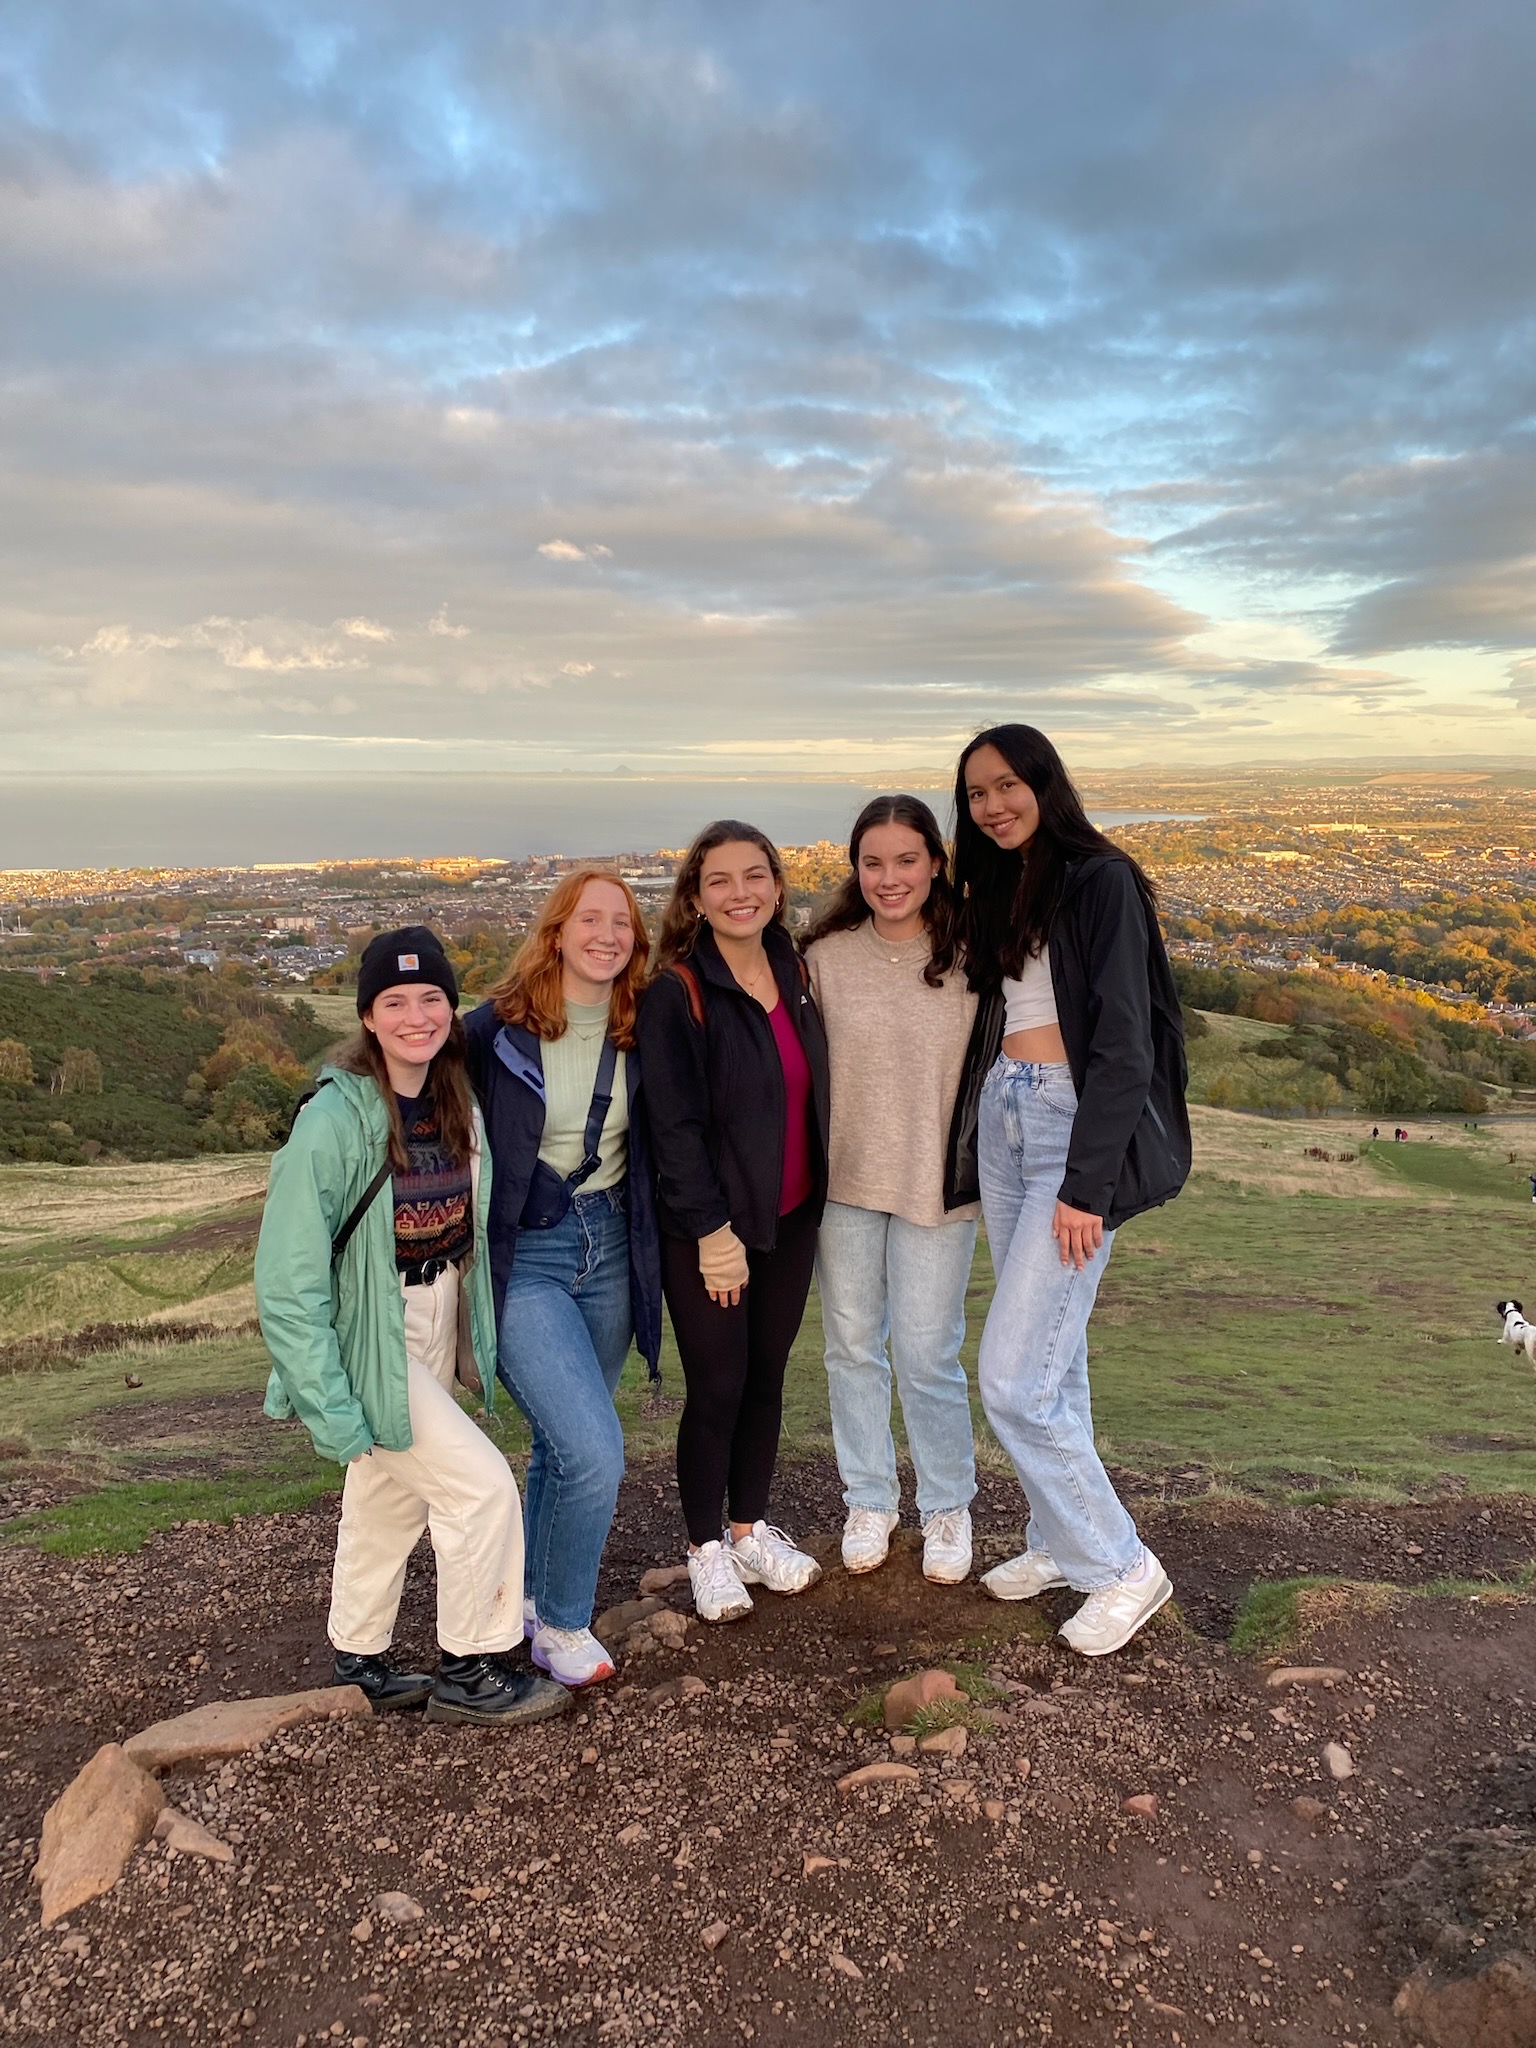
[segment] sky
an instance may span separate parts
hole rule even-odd
[[[379,0],[294,6],[281,0],[14,0],[0,7],[0,773],[269,778],[466,772],[889,777],[941,767],[978,726],[1015,717],[1043,726],[1077,767],[1362,756],[1536,755],[1536,122],[1536,13],[1525,0],[920,0],[562,0]]]

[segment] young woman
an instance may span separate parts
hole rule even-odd
[[[868,1572],[884,1563],[899,1516],[899,1490],[891,1418],[891,1380],[894,1367],[914,1470],[927,1578],[959,1584],[972,1568],[970,1504],[977,1488],[968,1386],[959,1355],[965,1332],[964,1301],[977,1237],[976,1204],[946,1207],[946,1140],[977,1005],[955,956],[954,909],[947,855],[933,812],[915,796],[901,795],[873,799],[855,821],[849,851],[851,874],[808,934],[805,956],[829,1045],[831,1092],[829,1196],[816,1253],[833,1430],[847,1513],[841,1555],[849,1572]]]
[[[1171,1596],[1171,1584],[1116,1495],[1095,1449],[1087,1368],[1087,1323],[1118,1226],[1178,1193],[1191,1165],[1182,1023],[1149,883],[1137,865],[1093,827],[1053,745],[1036,729],[1012,723],[981,732],[962,753],[957,776],[956,870],[969,975],[983,997],[951,1140],[958,1192],[979,1186],[997,1285],[982,1337],[978,1379],[986,1414],[1016,1469],[1031,1509],[1026,1552],[988,1572],[981,1583],[1000,1599],[1028,1599],[1056,1585],[1089,1595],[1060,1633],[1085,1656],[1119,1650]]]
[[[533,1447],[526,1484],[527,1625],[535,1662],[566,1686],[579,1687],[613,1676],[612,1658],[590,1629],[598,1572],[624,1468],[623,1434],[613,1399],[633,1334],[654,1375],[660,1344],[661,1290],[651,1174],[639,1118],[640,1068],[635,1046],[636,997],[650,947],[633,893],[610,872],[583,868],[557,881],[507,975],[466,1021],[470,1069],[485,1115],[494,1175],[489,1227],[490,1272],[498,1319],[500,1376],[533,1429]]]
[[[777,1453],[785,1366],[806,1305],[826,1187],[828,1080],[825,1041],[803,968],[783,921],[786,886],[777,850],[755,826],[722,819],[698,835],[679,870],[663,922],[658,969],[640,1009],[640,1040],[648,1081],[648,1117],[657,1170],[664,1289],[688,1389],[677,1441],[678,1481],[689,1539],[689,1569],[697,1614],[706,1622],[732,1621],[750,1612],[749,1583],[781,1593],[801,1592],[820,1576],[820,1566],[765,1520]]]
[[[517,1489],[505,1459],[453,1397],[456,1378],[491,1401],[496,1346],[484,1239],[492,1177],[482,1164],[479,1121],[466,1074],[454,972],[433,932],[410,926],[375,937],[362,955],[357,994],[360,1033],[322,1078],[274,1161],[256,1258],[255,1282],[262,1329],[273,1364],[265,1412],[305,1422],[319,1455],[346,1466],[329,1620],[336,1684],[358,1684],[378,1711],[423,1705],[429,1718],[510,1725],[562,1712],[570,1700],[562,1688],[503,1658],[521,1639],[522,1540]],[[438,1674],[397,1672],[387,1663],[407,1562],[425,1527],[432,1537],[437,1569],[437,1631],[442,1653]]]

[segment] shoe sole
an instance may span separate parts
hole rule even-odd
[[[588,1686],[600,1683],[612,1678],[617,1674],[612,1663],[605,1662],[589,1675],[579,1678],[566,1677],[557,1672],[536,1648],[530,1647],[531,1662],[554,1681],[570,1690],[581,1690]]]
[[[706,1625],[722,1625],[746,1619],[754,1612],[752,1604],[749,1600],[743,1606],[727,1608],[712,1616],[706,1616],[695,1607],[695,1618]]]
[[[419,1692],[384,1701],[369,1699],[371,1711],[377,1714],[419,1710],[425,1706],[432,1696],[430,1688]]]
[[[1143,1611],[1123,1633],[1112,1642],[1091,1648],[1078,1647],[1062,1630],[1058,1632],[1076,1654],[1088,1657],[1097,1657],[1115,1653],[1126,1645],[1172,1598],[1173,1591],[1172,1582],[1165,1577],[1162,1588],[1153,1603]]]
[[[569,1693],[562,1691],[559,1701],[539,1703],[507,1710],[485,1710],[459,1706],[430,1699],[426,1707],[426,1719],[457,1724],[511,1727],[531,1724],[563,1715],[571,1705]]]
[[[954,1573],[929,1570],[925,1565],[922,1576],[929,1582],[941,1585],[952,1586],[964,1583],[970,1576],[972,1565],[968,1562],[962,1571]]]
[[[845,1555],[842,1560],[845,1571],[850,1575],[865,1575],[880,1569],[888,1562],[889,1554],[888,1550],[876,1559],[850,1562]]]
[[[990,1597],[1003,1602],[1019,1602],[1040,1597],[1046,1591],[1067,1588],[1068,1583],[1064,1578],[1058,1577],[1045,1582],[1029,1592],[1015,1592],[998,1590],[984,1576],[979,1582],[983,1591]]]

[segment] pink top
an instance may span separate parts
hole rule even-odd
[[[779,1214],[785,1215],[809,1199],[814,1189],[810,1140],[812,1083],[810,1067],[785,1001],[781,1000],[769,1017],[784,1075],[785,1087],[785,1131]]]

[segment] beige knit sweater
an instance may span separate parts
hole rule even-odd
[[[899,946],[881,941],[869,920],[853,930],[835,933],[809,947],[806,963],[828,1038],[831,1082],[830,1199],[841,1204],[889,1213],[923,1226],[976,1217],[976,1205],[945,1211],[942,1182],[948,1131],[976,1006],[961,971],[953,970],[936,990],[922,979],[931,952],[926,934]]]

